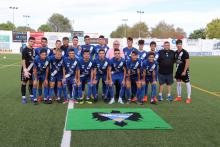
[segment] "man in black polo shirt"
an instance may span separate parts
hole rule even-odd
[[[33,85],[32,77],[33,71],[33,62],[35,54],[34,51],[33,46],[35,42],[35,38],[33,37],[29,37],[28,41],[28,45],[23,49],[22,54],[22,61],[21,78],[21,89],[22,99],[22,103],[25,104],[27,103],[26,96],[26,85],[29,80],[29,89],[30,97],[32,100],[33,96],[33,91],[32,93]]]
[[[173,99],[173,97],[171,95],[171,86],[173,83],[173,68],[175,61],[175,52],[172,50],[170,50],[170,44],[167,40],[165,43],[164,41],[164,49],[159,51],[158,65],[159,65],[158,77],[159,83],[159,93],[158,100],[161,101],[163,100],[162,91],[163,93],[163,85],[166,84],[167,86],[167,100],[172,101]]]

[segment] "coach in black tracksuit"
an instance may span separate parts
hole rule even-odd
[[[173,83],[173,69],[175,61],[175,52],[172,50],[170,50],[170,43],[168,42],[164,42],[164,49],[159,51],[158,65],[159,67],[158,75],[159,85],[159,93],[158,100],[161,101],[163,100],[162,91],[163,93],[163,85],[166,84],[167,86],[167,100],[172,101],[173,99],[171,95],[171,86]]]

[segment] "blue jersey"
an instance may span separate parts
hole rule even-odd
[[[62,45],[61,47],[62,53],[63,56],[68,57],[68,52],[70,48],[70,46],[66,46]]]
[[[147,57],[147,52],[143,50],[143,51],[138,50],[138,57],[140,61],[141,59],[141,63],[142,62],[147,59],[148,55]]]
[[[102,60],[101,60],[98,58],[94,60],[94,68],[96,68],[97,72],[97,76],[106,76],[107,74],[107,70],[110,65],[110,63],[108,59],[106,58],[105,58]]]
[[[155,51],[154,54],[155,52],[155,56],[154,61],[157,61],[159,57],[159,52]]]
[[[90,52],[90,58],[91,60],[96,51],[96,49],[94,45],[86,44],[81,46],[82,50],[81,52],[81,56],[83,56],[84,49],[85,50],[89,50]]]
[[[80,65],[79,63],[80,74],[80,78],[90,78],[93,67],[93,63],[92,60],[90,60],[86,62],[85,60],[81,59],[79,61]]]
[[[128,61],[131,57],[132,50],[133,51],[137,51],[137,49],[133,47],[130,49],[128,47],[124,47],[126,48],[123,48],[124,56],[125,56],[125,60]]]
[[[82,58],[81,54],[82,56],[81,51],[82,51],[81,46],[76,46],[78,47],[72,47],[73,51],[74,49],[75,57],[78,59]]]
[[[150,62],[146,60],[146,61],[143,62],[143,66],[142,67],[143,71],[147,72],[146,73],[146,77],[152,77],[152,74],[154,70],[156,74],[157,68],[157,63],[155,60],[154,62]]]
[[[106,56],[106,54],[109,49],[110,48],[106,45],[102,46],[101,45],[97,45],[95,48],[96,52],[95,50],[95,58],[98,58],[98,54],[100,49],[104,49],[105,53]]]
[[[49,56],[53,55],[53,51],[49,48],[47,47],[43,47],[41,48],[36,48],[35,51],[35,55],[40,56],[40,53],[41,49],[46,49],[47,53],[47,56]]]
[[[138,71],[137,73],[138,69],[142,68],[141,67],[141,61],[140,60],[132,61],[131,59],[127,61],[129,62],[126,63],[126,65],[127,70],[130,70],[130,76],[133,77],[137,78],[138,76]]]
[[[60,59],[56,59],[55,56],[51,56],[50,61],[50,74],[51,76],[62,75],[63,74],[62,70],[63,72],[62,68],[63,70],[63,57]]]
[[[39,56],[36,56],[34,60],[34,64],[33,67],[36,68],[37,72],[38,77],[39,76],[43,75],[44,77],[46,74],[46,69],[49,65],[49,60],[48,56],[45,60],[41,60]]]
[[[66,57],[65,56],[64,61],[65,72],[66,70],[65,74],[66,72],[65,78],[74,77],[75,77],[76,70],[80,69],[79,68],[79,62],[76,58],[72,59],[68,57]]]
[[[124,70],[125,65],[126,67],[125,63],[125,59],[123,58],[119,59],[121,60],[116,60],[114,56],[110,61],[111,65],[111,72],[113,76],[122,76],[123,78]]]

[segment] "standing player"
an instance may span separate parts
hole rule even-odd
[[[73,102],[76,103],[76,102],[75,98],[74,101],[73,98],[73,87],[75,83],[78,87],[80,82],[79,77],[80,76],[79,69],[79,61],[75,58],[75,54],[73,49],[70,49],[68,55],[68,57],[65,57],[64,60],[63,77],[62,84],[63,88],[64,96],[64,103],[68,103],[68,99],[67,87],[69,92],[71,101],[73,100]]]
[[[52,98],[54,91],[55,82],[57,81],[57,87],[58,93],[57,102],[61,102],[62,85],[63,73],[63,62],[62,51],[61,49],[57,49],[56,52],[55,56],[52,56],[50,59],[50,79],[49,83],[50,87],[49,94],[49,98],[48,103],[51,104],[52,102]]]
[[[123,104],[124,104],[122,98],[124,95],[126,87],[125,88],[126,71],[126,67],[125,60],[121,57],[120,53],[121,54],[119,49],[114,49],[114,57],[110,60],[111,66],[111,70],[110,68],[111,74],[108,75],[110,76],[109,79],[110,83],[114,84],[115,86],[116,82],[118,82],[120,86],[119,90],[120,88],[118,103]],[[115,101],[115,100],[116,99],[112,98],[109,103],[109,104],[113,104]],[[113,91],[112,89],[112,93],[109,95],[114,95]],[[112,86],[111,84],[110,86]]]
[[[99,50],[102,49],[104,50],[105,54],[106,56],[106,54],[109,49],[109,48],[106,44],[105,38],[102,34],[101,36],[100,34],[99,38],[98,42],[99,40],[99,45],[96,46],[95,58],[98,58],[99,54]]]
[[[112,94],[113,87],[111,86],[109,86],[110,83],[107,82],[109,82],[107,78],[107,72],[111,71],[110,70],[110,64],[109,60],[105,57],[105,51],[104,49],[100,49],[99,52],[99,56],[94,61],[94,75],[93,79],[94,78],[96,82],[95,82],[97,90],[97,94],[98,92],[98,88],[100,79],[102,79],[102,98],[104,98],[104,102],[108,102],[109,100],[107,96],[108,96],[108,92]],[[111,98],[113,98],[113,95],[111,95]],[[105,85],[107,84],[109,85],[107,86]]]
[[[144,49],[144,40],[139,40],[138,43],[139,48],[138,51],[138,56],[140,57],[138,57],[141,62],[141,66],[142,66],[144,61],[147,60],[147,53]],[[147,95],[148,85],[144,83],[142,83],[141,87],[142,85],[142,92],[144,92],[143,102],[147,102]],[[141,78],[143,76],[143,72],[141,69],[141,73],[140,71],[141,74]]]
[[[82,58],[81,55],[81,53],[82,49],[80,45],[78,45],[78,37],[76,36],[74,36],[72,40],[73,44],[72,48],[73,48],[75,55],[75,56],[77,59]]]
[[[55,55],[56,51],[56,49],[60,49],[62,45],[62,44],[61,40],[56,40],[55,47],[54,49],[53,47],[53,55]]]
[[[157,67],[157,63],[154,59],[155,55],[153,52],[150,52],[148,55],[148,60],[145,60],[143,63],[142,70],[143,68],[143,74],[142,83],[146,83],[146,85],[147,87],[150,82],[151,85],[151,98],[150,103],[152,104],[156,104],[157,101],[156,96],[156,75]],[[145,91],[145,95],[147,92],[148,91]],[[144,89],[141,91],[144,92]]]
[[[90,51],[88,50],[84,50],[83,53],[83,58],[79,60],[80,66],[80,86],[75,89],[75,98],[78,98],[80,104],[83,104],[84,102],[83,98],[85,93],[85,87],[87,83],[88,85],[88,93],[86,97],[86,101],[85,102],[89,104],[92,104],[91,98],[92,92],[96,90],[96,86],[93,86],[92,82],[93,78],[93,63],[91,59],[90,58]],[[98,100],[97,99],[95,94],[93,92],[94,101]]]
[[[34,58],[33,75],[33,93],[34,97],[33,98],[34,104],[36,104],[38,103],[37,98],[37,86],[39,82],[39,86],[40,85],[44,84],[44,100],[45,104],[47,102],[48,88],[48,80],[49,62],[49,58],[47,56],[47,50],[45,49],[41,49],[40,52],[40,56],[36,56],[35,60]],[[38,91],[38,95],[42,96],[42,91]]]
[[[46,37],[42,37],[41,40],[41,47],[40,48],[36,48],[35,50],[35,54],[36,56],[40,56],[40,53],[41,49],[45,49],[47,52],[47,56],[51,56],[53,53],[53,51],[49,48],[48,48],[47,44],[48,46],[48,41]]]
[[[155,55],[154,60],[157,61],[159,57],[159,54],[156,50],[156,48],[157,46],[155,41],[151,41],[150,44],[150,51],[154,53]]]
[[[29,89],[30,97],[32,100],[33,96],[33,90],[32,92],[33,86],[32,76],[33,70],[33,64],[34,56],[34,51],[33,46],[35,42],[35,38],[33,37],[29,37],[28,41],[28,45],[22,50],[22,61],[21,78],[21,89],[22,99],[22,103],[25,104],[27,103],[26,96],[26,85],[29,80]]]
[[[82,55],[80,56],[83,56],[83,51],[85,50],[89,50],[90,52],[90,58],[92,59],[94,55],[96,50],[95,51],[95,46],[93,45],[91,45],[91,40],[90,36],[86,35],[84,38],[85,45],[83,45],[81,46],[82,50],[81,53]]]
[[[127,40],[127,47],[123,48],[124,56],[125,56],[125,60],[127,61],[131,58],[131,54],[133,51],[137,51],[137,49],[133,47],[133,38],[132,37],[128,37]]]
[[[191,89],[189,73],[189,64],[190,66],[189,60],[189,56],[188,52],[184,49],[183,50],[182,44],[182,40],[178,40],[176,41],[177,51],[175,52],[176,64],[176,72],[175,77],[177,81],[177,93],[178,95],[176,99],[175,97],[175,101],[180,101],[182,100],[181,96],[182,86],[181,88],[181,84],[182,80],[186,85],[187,89],[187,97],[186,102],[187,104],[191,103]]]
[[[63,43],[63,44],[60,48],[62,51],[62,55],[66,57],[68,56],[68,51],[70,47],[69,44],[69,38],[67,37],[63,37],[62,41]]]
[[[141,63],[139,59],[138,61],[138,55],[137,51],[132,51],[131,55],[131,59],[127,61],[126,65],[127,73],[127,80],[126,85],[128,85],[128,87],[126,88],[128,99],[128,103],[135,102],[136,102],[138,98],[138,104],[142,104],[141,91],[140,73]],[[128,88],[131,88],[132,96],[134,98],[130,99],[129,92],[130,89]]]

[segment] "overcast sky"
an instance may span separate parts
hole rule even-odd
[[[195,29],[205,27],[208,22],[215,18],[220,17],[220,0],[0,0],[0,23],[5,22],[8,20],[12,21],[12,10],[8,8],[11,6],[17,6],[18,8],[15,12],[15,25],[18,26],[26,24],[25,18],[21,17],[24,15],[29,15],[28,23],[32,28],[36,29],[42,24],[46,23],[48,18],[54,13],[58,13],[62,14],[70,19],[73,24],[75,30],[82,30],[87,33],[96,33],[103,34],[107,36],[114,30],[117,26],[122,24],[122,19],[124,18],[128,19],[127,24],[131,26],[139,21],[139,14],[135,11],[140,10],[144,11],[144,14],[142,14],[141,18],[150,28],[155,26],[159,21],[163,20],[168,23],[172,24],[176,27],[182,27],[188,34]]]

